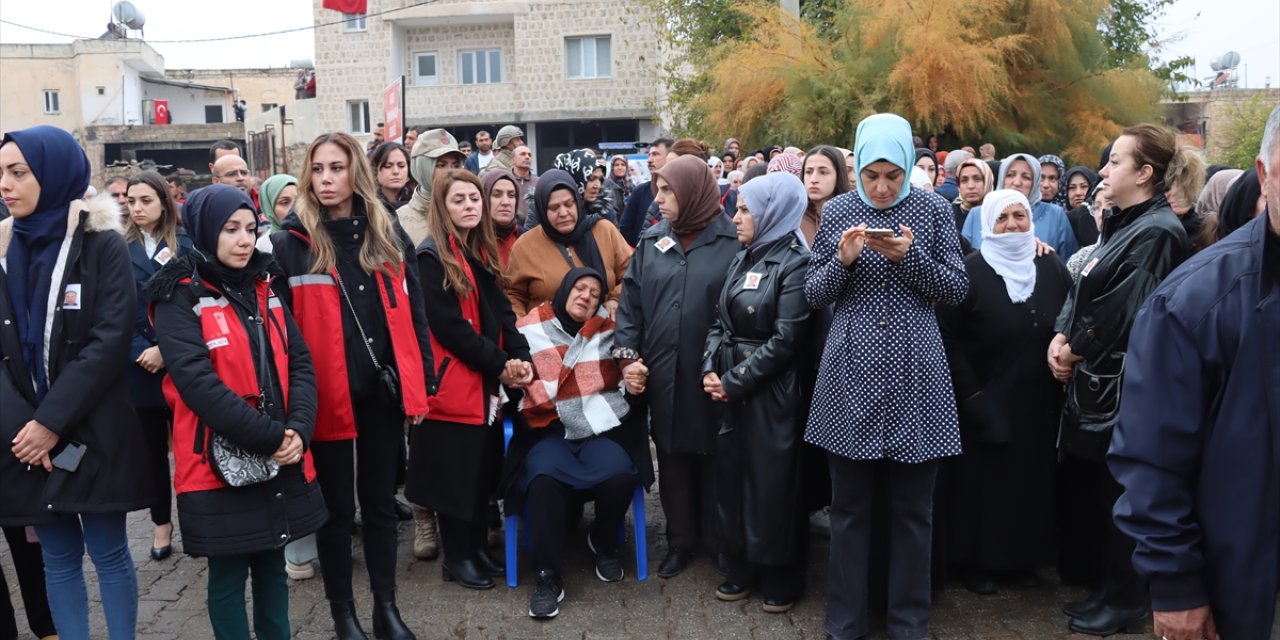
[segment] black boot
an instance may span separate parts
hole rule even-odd
[[[496,585],[488,573],[483,569],[476,560],[470,558],[459,561],[451,560],[447,554],[442,563],[442,577],[445,582],[456,581],[463,586],[470,589],[483,590],[492,588]]]
[[[360,625],[356,613],[354,601],[330,601],[331,616],[334,622],[334,630],[338,640],[367,640],[367,636]]]
[[[416,640],[416,636],[408,629],[402,619],[395,603],[394,592],[387,594],[374,594],[373,627],[375,638],[382,640]]]
[[[1105,604],[1085,616],[1071,619],[1069,623],[1069,630],[1082,634],[1105,637],[1123,632],[1136,634],[1145,632],[1148,610],[1144,607],[1139,607],[1132,609],[1118,609]]]

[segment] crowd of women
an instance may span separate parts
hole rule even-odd
[[[529,616],[554,618],[565,596],[563,555],[587,501],[595,513],[585,540],[601,582],[625,578],[617,534],[636,488],[654,483],[653,446],[668,549],[656,572],[671,579],[704,553],[724,576],[714,597],[735,602],[757,594],[765,612],[787,612],[805,594],[810,512],[829,506],[831,538],[825,620],[829,638],[865,637],[872,605],[884,606],[890,638],[926,638],[933,590],[951,576],[979,595],[1040,582],[1038,571],[1056,560],[1063,581],[1091,585],[1090,598],[1063,606],[1073,631],[1102,636],[1140,626],[1147,614],[1145,586],[1131,568],[1132,543],[1109,520],[1120,489],[1102,462],[1116,414],[1128,332],[1142,299],[1186,257],[1259,213],[1257,178],[1228,169],[1205,182],[1204,160],[1160,127],[1127,128],[1103,153],[1099,170],[1015,152],[998,163],[921,147],[903,118],[881,113],[861,122],[852,148],[767,149],[742,159],[736,139],[717,158],[692,140],[673,141],[646,186],[627,182],[625,162],[608,162],[587,149],[565,154],[527,196],[529,219],[518,220],[520,182],[506,170],[472,176],[448,132],[426,132],[410,149],[389,141],[367,155],[351,135],[326,133],[310,143],[301,176],[278,175],[262,183],[260,213],[246,193],[225,184],[198,189],[179,210],[159,176],[144,172],[129,182],[127,220],[110,201],[83,198],[92,172],[85,154],[67,132],[47,126],[7,133],[0,148],[0,191],[13,218],[0,225],[1,432],[13,454],[0,457],[0,515],[18,570],[33,632],[76,640],[89,638],[84,550],[94,563],[111,639],[133,638],[137,623],[137,578],[125,531],[125,513],[147,507],[156,526],[153,559],[170,555],[172,490],[183,552],[208,558],[209,621],[217,638],[250,638],[245,581],[252,583],[253,629],[258,639],[289,638],[287,568],[317,557],[337,637],[366,638],[356,602],[350,542],[358,508],[376,638],[414,638],[397,608],[397,484],[415,508],[415,556],[442,554],[442,578],[472,589],[490,589],[505,567],[489,553],[490,504],[524,517],[534,574]],[[642,189],[650,189],[657,217],[629,244],[615,225],[625,203]]]

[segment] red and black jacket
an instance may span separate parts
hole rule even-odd
[[[151,309],[168,372],[163,383],[164,395],[173,412],[174,487],[177,495],[227,488],[214,474],[207,458],[209,440],[214,431],[254,453],[269,455],[278,450],[287,429],[294,429],[309,446],[316,414],[315,379],[311,359],[285,306],[271,289],[271,277],[265,274],[253,280],[252,303],[233,291],[226,293],[194,272],[177,280],[171,294],[154,301]],[[258,372],[259,341],[267,340],[268,371]],[[303,458],[304,477],[308,483],[316,477],[309,452]],[[260,393],[268,404],[260,407]]]
[[[298,218],[292,214],[282,222],[282,231],[272,235],[274,258],[287,275],[287,301],[317,364],[316,369],[319,404],[314,440],[321,441],[352,439],[358,436],[353,401],[353,381],[348,374],[357,358],[362,366],[369,357],[363,350],[350,349],[347,345],[356,343],[343,331],[345,306],[334,269],[327,273],[312,273],[311,239]],[[370,278],[382,307],[373,317],[383,318],[386,326],[373,328],[364,323],[368,333],[386,334],[390,339],[391,362],[378,362],[383,366],[394,365],[400,380],[405,414],[409,416],[428,414],[428,397],[435,389],[434,369],[421,290],[416,269],[405,269],[406,262],[386,266],[391,275],[379,271]],[[411,241],[396,222],[395,228],[407,256],[414,256]],[[344,277],[349,290],[357,285]],[[368,219],[360,215],[351,222]]]
[[[428,238],[418,249],[418,263],[430,326],[431,348],[440,361],[438,376],[439,390],[430,400],[430,420],[485,426],[490,421],[491,397],[497,393],[499,378],[510,358],[531,362],[528,343],[516,328],[516,319],[509,300],[491,272],[478,260],[470,256],[464,258],[451,237],[446,251],[451,251],[467,273],[473,285],[473,293],[463,298],[444,288],[444,272],[435,238]]]

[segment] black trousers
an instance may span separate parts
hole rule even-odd
[[[317,533],[317,547],[327,599],[339,602],[353,600],[351,538],[357,496],[361,508],[363,549],[372,592],[376,594],[392,594],[396,588],[397,517],[395,511],[396,473],[400,458],[404,416],[399,410],[373,400],[356,405],[355,411],[358,431],[357,439],[312,443],[311,450],[319,484],[329,512],[329,519]]]
[[[25,527],[3,527],[4,536],[7,540],[15,568],[29,628],[36,637],[45,637],[56,633],[48,602],[44,576],[44,566],[40,544],[27,542]],[[8,595],[9,589],[3,571],[0,571],[0,640],[16,640],[19,634],[16,624],[15,612]]]
[[[144,433],[147,450],[147,458],[152,469],[151,477],[154,500],[150,507],[150,514],[153,523],[157,525],[171,524],[172,515],[172,503],[169,456],[170,452],[169,443],[172,425],[172,411],[167,408],[138,408],[137,413]]]
[[[530,535],[535,570],[550,569],[560,576],[564,575],[562,559],[567,540],[575,523],[570,511],[576,500],[594,500],[595,520],[590,532],[591,542],[597,552],[608,553],[617,550],[619,529],[622,525],[636,485],[635,475],[628,474],[615,476],[590,489],[577,491],[549,476],[538,476],[529,484],[525,505],[525,523]]]
[[[1102,574],[1099,588],[1105,604],[1115,608],[1134,609],[1145,606],[1149,601],[1147,597],[1147,584],[1136,572],[1131,561],[1137,542],[1120,531],[1112,518],[1108,516],[1098,555],[1102,560]],[[1078,461],[1086,473],[1087,483],[1084,488],[1089,494],[1089,499],[1107,514],[1113,513],[1114,505],[1123,492],[1122,486],[1115,480],[1105,462]]]
[[[758,589],[765,599],[792,602],[798,601],[804,594],[807,553],[802,553],[799,560],[793,564],[777,566],[759,564],[748,561],[744,552],[730,552],[730,565],[727,581],[733,584]],[[804,522],[807,536],[807,513]]]
[[[826,622],[826,632],[838,640],[852,640],[869,634],[868,605],[868,565],[872,531],[872,505],[874,492],[887,492],[889,499],[889,564],[887,628],[889,637],[895,640],[922,640],[928,636],[928,621],[931,605],[931,570],[933,494],[938,467],[938,461],[910,464],[886,460],[853,460],[830,453],[828,461],[832,480],[831,534]]]
[[[719,533],[717,502],[714,496],[715,470],[714,459],[711,455],[691,454],[665,454],[660,447],[657,454],[659,491],[660,499],[667,522],[666,534],[669,549],[695,550],[700,540],[708,553],[718,553],[724,551],[722,537]]]

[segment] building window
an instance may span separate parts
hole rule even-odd
[[[459,56],[459,63],[460,83],[465,84],[496,84],[501,82],[501,51],[496,49],[482,50],[460,51]]]
[[[611,36],[606,36],[566,37],[565,44],[566,74],[570,79],[598,78],[611,77]]]
[[[60,100],[59,91],[55,90],[47,90],[43,92],[44,98],[44,113],[49,114],[56,114],[60,113]]]
[[[415,80],[414,84],[419,85],[438,85],[438,57],[436,52],[418,52],[414,54],[414,74]]]
[[[342,26],[342,30],[348,32],[362,32],[367,30],[367,21],[366,14],[360,14],[344,13],[343,16],[344,21]]]
[[[370,130],[369,105],[368,101],[363,100],[359,101],[347,101],[348,126],[350,133],[359,135],[362,134],[368,134]]]
[[[269,112],[273,110],[279,106],[275,103],[261,103],[261,111],[264,113]]]
[[[205,115],[205,123],[222,123],[224,122],[222,105],[207,105],[204,107]]]

